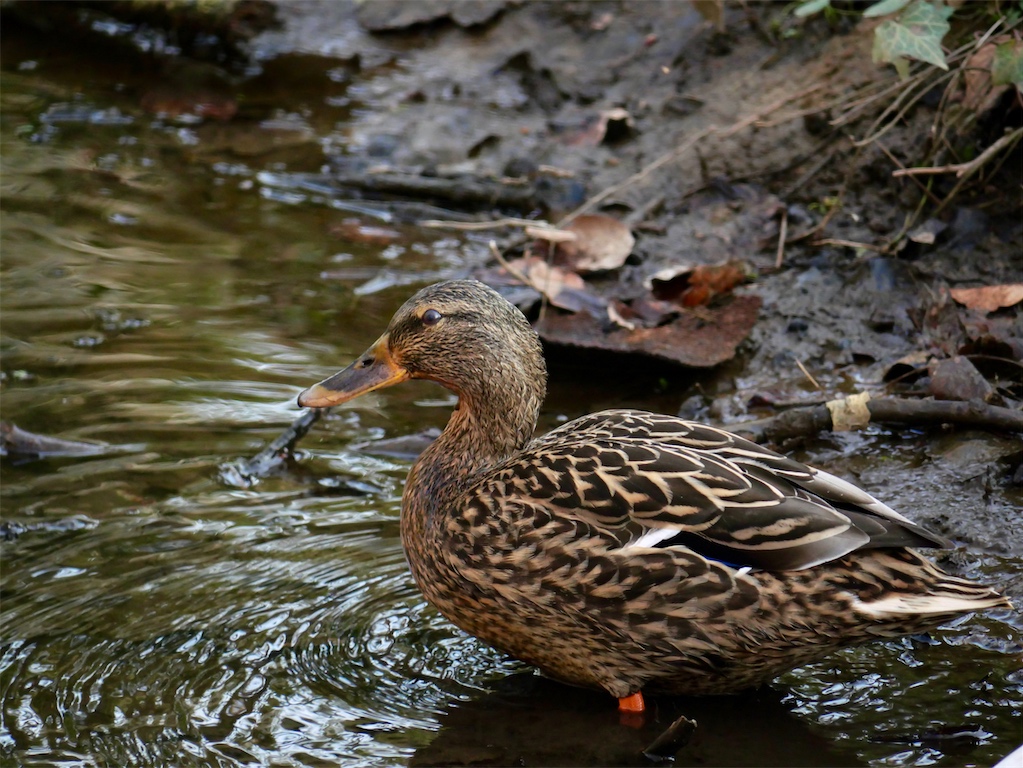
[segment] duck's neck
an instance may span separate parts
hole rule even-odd
[[[513,455],[528,443],[534,430],[541,402],[541,394],[529,392],[516,392],[512,397],[502,397],[497,393],[490,392],[486,401],[482,397],[463,394],[444,431],[421,455],[409,473],[402,502],[401,534],[404,545],[411,561],[427,541],[442,535],[441,517],[446,513],[461,512],[450,508],[482,471]]]

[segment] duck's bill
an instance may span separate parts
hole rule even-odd
[[[386,334],[381,338],[353,363],[350,366],[302,392],[298,398],[298,404],[303,407],[321,408],[334,406],[348,401],[368,392],[400,383],[410,378],[408,371],[396,364],[389,352]]]

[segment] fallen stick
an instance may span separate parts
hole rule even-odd
[[[994,431],[1023,432],[1023,412],[987,404],[980,401],[955,401],[915,400],[900,398],[870,399],[866,404],[871,423],[894,423],[915,426],[931,426],[950,424]],[[795,437],[812,435],[833,429],[832,412],[826,404],[814,406],[794,408],[772,417],[729,426],[730,430],[759,443],[783,441]]]
[[[892,172],[892,177],[897,177],[936,174],[955,173],[958,178],[970,175],[1005,147],[1019,140],[1023,134],[1023,128],[1017,128],[1016,130],[1004,135],[974,159],[968,162],[941,166],[925,167],[901,168]]]
[[[384,173],[350,174],[336,174],[330,177],[331,183],[339,187],[352,188],[371,193],[397,195],[416,198],[433,198],[455,203],[516,208],[529,208],[535,205],[539,193],[533,184],[510,184],[458,177],[450,179],[389,172]]]
[[[242,459],[230,462],[221,467],[221,478],[230,485],[246,488],[250,487],[283,464],[292,454],[296,444],[320,418],[326,409],[310,408],[304,411],[287,429],[251,459]]]

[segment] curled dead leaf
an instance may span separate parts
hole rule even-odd
[[[579,272],[597,272],[613,270],[622,266],[630,254],[635,243],[635,239],[627,225],[616,219],[605,215],[595,214],[579,216],[561,231],[572,234],[571,238],[558,242],[557,257],[560,262]]]
[[[605,302],[598,296],[590,292],[582,278],[576,273],[550,265],[540,257],[530,256],[508,262],[508,270],[515,276],[525,278],[529,286],[545,296],[553,306],[572,312],[585,311],[606,314]]]
[[[729,292],[736,286],[746,282],[748,278],[748,270],[744,262],[732,260],[718,265],[681,265],[664,269],[647,278],[646,285],[655,298],[664,301],[671,301],[686,307],[704,306],[715,298]]]
[[[624,317],[616,306],[616,303],[610,303],[607,307],[608,319],[614,324],[627,330],[635,330],[637,325]]]
[[[1012,40],[1007,34],[993,39],[982,46],[971,56],[963,69],[963,106],[972,112],[983,114],[989,111],[997,102],[1001,96],[1010,86],[1005,83],[999,84],[993,76],[999,47],[1005,45],[1012,45]]]
[[[607,140],[613,142],[629,136],[634,131],[634,122],[630,113],[622,108],[613,108],[601,112],[585,120],[581,127],[563,135],[562,142],[568,146],[595,147]]]
[[[971,288],[958,288],[950,289],[951,296],[958,303],[968,308],[988,313],[1004,308],[1012,306],[1023,301],[1023,283],[1017,283]]]

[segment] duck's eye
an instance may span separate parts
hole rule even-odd
[[[422,315],[421,319],[424,325],[429,326],[434,326],[444,317],[437,309],[427,309]]]

